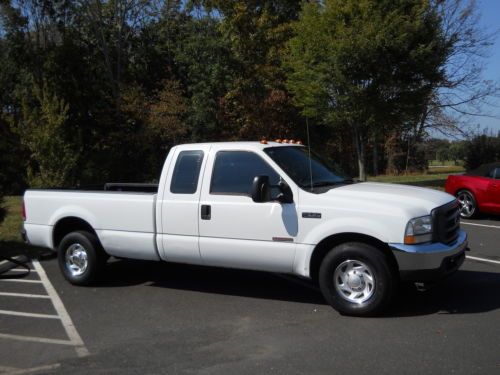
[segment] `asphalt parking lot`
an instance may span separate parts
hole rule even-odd
[[[472,221],[463,221],[462,226],[469,234],[471,251],[460,271],[437,287],[424,293],[409,287],[401,290],[388,314],[378,318],[354,318],[341,316],[325,303],[318,292],[299,282],[273,274],[168,264],[112,260],[103,279],[96,287],[73,287],[63,280],[54,258],[31,262],[33,270],[26,278],[19,269],[9,273],[20,278],[0,280],[0,374],[52,373],[57,374],[157,374],[161,373],[242,374],[271,373],[280,374],[353,373],[360,374],[409,373],[500,374],[500,218],[486,218]]]

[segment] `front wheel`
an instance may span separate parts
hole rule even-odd
[[[391,300],[396,283],[396,279],[393,275],[388,259],[380,250],[368,244],[351,242],[337,246],[328,253],[321,264],[319,274],[319,283],[322,294],[331,306],[342,314],[357,316],[367,316],[376,314],[385,308]]]
[[[59,266],[66,280],[75,285],[90,285],[96,278],[107,261],[107,256],[101,246],[97,238],[94,234],[84,231],[76,231],[66,235],[62,240],[58,249],[58,260]]]

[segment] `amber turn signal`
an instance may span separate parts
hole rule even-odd
[[[410,235],[406,235],[404,238],[404,243],[407,244],[414,244],[416,243],[416,239],[415,236]]]

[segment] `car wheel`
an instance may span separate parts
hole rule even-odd
[[[478,211],[479,211],[477,207],[476,201],[473,195],[470,191],[466,190],[462,190],[457,193],[457,199],[460,204],[460,216],[463,218],[471,218],[477,215]]]
[[[75,285],[89,285],[94,281],[104,266],[107,260],[107,255],[102,248],[97,238],[94,234],[84,231],[76,231],[68,234],[63,238],[58,248],[58,260],[59,266],[66,280]]]
[[[351,242],[334,247],[326,256],[321,263],[319,274],[319,282],[321,291],[327,302],[335,309],[342,314],[356,316],[370,316],[381,312],[390,302],[397,282],[387,258],[380,250],[368,244]]]

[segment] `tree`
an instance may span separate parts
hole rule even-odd
[[[221,100],[222,122],[231,124],[232,128],[227,136],[238,139],[256,139],[263,136],[272,137],[285,136],[292,131],[291,123],[296,115],[285,83],[286,77],[282,62],[285,46],[292,34],[292,21],[297,19],[301,1],[253,0],[207,0],[205,1],[195,1],[210,10],[215,9],[221,15],[220,28],[224,40],[228,43],[231,54],[231,66],[232,74],[228,89]]]
[[[496,32],[487,33],[481,29],[475,0],[453,0],[439,1],[430,1],[433,11],[438,15],[441,26],[441,38],[445,53],[441,68],[442,75],[437,79],[429,82],[429,91],[417,117],[414,122],[409,122],[406,136],[409,140],[409,144],[421,143],[428,133],[439,133],[446,136],[472,136],[469,126],[472,118],[480,116],[491,117],[492,99],[498,98],[500,87],[498,83],[484,80],[482,74],[485,67],[484,60],[488,53],[488,47],[492,45]]]
[[[12,124],[21,136],[21,141],[30,154],[27,169],[27,178],[31,187],[60,187],[71,186],[74,180],[74,170],[80,154],[78,134],[71,134],[72,140],[68,137],[66,128],[69,108],[65,101],[52,94],[46,84],[42,87],[34,85],[31,92],[26,94],[23,98],[20,121]]]
[[[186,105],[179,82],[175,81],[165,81],[162,88],[158,92],[150,107],[149,121],[149,125],[153,135],[161,140],[164,145],[174,145],[181,142],[187,138],[188,132],[185,125]]]
[[[350,0],[327,0],[323,2],[312,2],[304,4],[300,19],[294,26],[295,36],[289,43],[290,56],[287,62],[289,67],[288,86],[294,96],[295,103],[301,108],[303,115],[314,119],[320,124],[350,131],[357,158],[360,179],[365,180],[365,150],[369,136],[396,130],[405,122],[415,116],[429,92],[429,82],[438,79],[444,55],[440,41],[440,28],[439,19],[428,3],[415,0],[390,1]]]
[[[185,122],[190,134],[188,138],[192,141],[206,140],[218,140],[228,136],[230,126],[221,120],[221,102],[229,87],[232,73],[231,66],[231,57],[228,42],[224,40],[219,29],[219,21],[212,17],[194,18],[183,23],[175,50],[175,60],[179,78],[185,88],[185,93],[187,97]]]
[[[465,159],[465,166],[468,171],[476,168],[483,164],[500,161],[500,136],[495,137],[484,134],[477,135],[467,142],[467,149]]]

